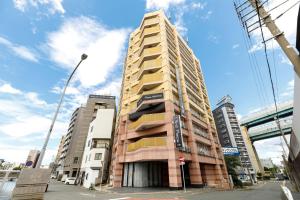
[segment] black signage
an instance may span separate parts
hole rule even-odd
[[[173,124],[174,128],[175,140],[176,147],[179,148],[183,147],[182,131],[181,126],[181,120],[179,115],[175,115],[173,118]]]
[[[90,98],[96,98],[109,99],[115,99],[115,96],[99,95],[89,95]]]
[[[157,94],[152,94],[144,95],[141,97],[137,103],[137,108],[143,101],[147,100],[162,99],[164,97],[163,94],[164,93],[155,93]]]

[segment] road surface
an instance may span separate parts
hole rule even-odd
[[[224,200],[280,200],[281,196],[280,183],[272,182],[263,183],[252,187],[247,189],[243,189],[230,191],[218,191],[210,189],[188,189],[186,193],[182,191],[173,191],[165,190],[161,191],[157,190],[141,189],[137,189],[132,192],[132,188],[123,188],[119,190],[107,191],[107,190],[102,192],[98,191],[89,191],[86,189],[81,187],[69,185],[64,185],[58,181],[51,183],[48,191],[45,195],[45,200],[79,200],[94,199],[101,200],[99,199],[112,200],[147,200],[145,199],[152,200],[160,199],[171,200],[219,200],[217,199]]]

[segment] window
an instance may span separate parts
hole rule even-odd
[[[90,162],[91,154],[89,154],[89,155],[89,159],[88,159]]]
[[[102,153],[96,153],[95,156],[94,160],[101,160],[102,157]]]
[[[91,126],[90,132],[94,131],[93,130],[93,126]]]
[[[90,139],[88,142],[88,147],[90,147]]]
[[[78,157],[74,157],[73,162],[75,164],[77,164],[79,159]]]

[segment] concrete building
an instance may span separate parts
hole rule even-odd
[[[264,172],[263,168],[260,162],[260,160],[258,160],[258,156],[256,150],[253,145],[251,140],[248,134],[246,127],[241,126],[240,128],[241,128],[242,137],[243,137],[247,150],[252,166],[256,173],[260,172]]]
[[[116,113],[115,104],[115,98],[111,98],[111,102],[102,104],[98,109],[96,114],[96,118],[90,123],[89,130],[85,146],[81,167],[81,182],[85,188],[90,188],[91,184],[96,185],[107,180],[108,176],[108,168],[110,163],[111,153],[112,139],[115,123],[115,117]]]
[[[119,109],[113,153],[113,187],[120,187],[162,187],[179,188],[183,186],[183,179],[180,168],[179,157],[185,158],[184,172],[186,185],[198,187],[206,185],[224,188],[229,187],[228,175],[211,111],[200,63],[188,45],[169,21],[162,11],[156,11],[145,15],[140,25],[130,36],[128,51],[124,66]]]
[[[83,153],[89,128],[90,122],[95,119],[97,111],[105,103],[109,104],[114,97],[110,96],[96,95],[89,95],[86,105],[78,108],[73,112],[69,125],[68,132],[65,137],[62,153],[60,157],[60,162],[63,167],[63,174],[72,177],[78,177],[81,165]]]
[[[271,168],[275,167],[274,166],[274,164],[271,158],[268,158],[264,159],[260,159],[260,161],[262,165],[262,167]]]
[[[222,147],[237,147],[240,154],[239,158],[240,158],[242,170],[240,170],[240,179],[249,179],[249,172],[254,180],[255,178],[255,170],[253,169],[251,161],[244,140],[237,118],[234,109],[234,105],[230,96],[228,95],[222,98],[217,104],[217,108],[213,110],[213,114],[216,124],[217,130]]]
[[[53,170],[57,176],[58,175],[60,170],[61,172],[63,171],[62,160],[60,158],[62,154],[64,142],[65,140],[65,136],[62,136],[60,141],[59,146],[56,157],[55,156],[55,160],[53,164],[54,169]]]
[[[30,150],[27,158],[25,164],[26,167],[33,168],[35,167],[39,157],[40,153],[40,151],[38,150]]]

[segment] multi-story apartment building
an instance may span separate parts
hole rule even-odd
[[[180,168],[179,158],[185,158],[184,171],[186,185],[197,186],[210,185],[224,188],[229,186],[227,172],[217,134],[199,61],[187,44],[167,18],[162,11],[156,11],[145,15],[139,27],[130,36],[128,52],[124,67],[122,86],[114,146],[113,151],[113,187],[140,187],[163,186],[174,188],[180,188],[184,184]]]
[[[213,114],[217,129],[217,130],[222,147],[237,147],[240,154],[240,158],[242,169],[240,172],[240,179],[250,179],[249,173],[251,174],[251,178],[255,179],[255,171],[252,166],[252,165],[244,140],[234,109],[234,105],[230,96],[228,95],[222,98],[217,104],[217,108],[213,110]],[[244,176],[245,173],[248,176]]]
[[[35,168],[37,162],[40,154],[40,151],[38,150],[30,150],[27,158],[26,161],[25,165],[26,167]]]
[[[106,181],[108,177],[108,167],[110,163],[111,154],[111,150],[115,121],[116,109],[114,96],[109,103],[104,103],[97,109],[96,117],[90,124],[84,151],[81,167],[81,182],[85,188],[90,188],[91,184],[96,185]]]
[[[69,125],[68,131],[65,137],[62,153],[60,157],[60,162],[63,167],[63,174],[69,176],[74,177],[78,177],[81,165],[83,153],[89,128],[90,122],[96,118],[97,110],[101,108],[103,104],[110,104],[112,98],[115,98],[111,96],[95,95],[89,95],[86,105],[78,108],[73,112]]]
[[[61,159],[60,158],[62,154],[63,148],[65,137],[66,136],[62,136],[60,141],[57,153],[55,158],[53,171],[56,175],[58,175],[60,170],[61,172],[63,168],[62,167]]]

